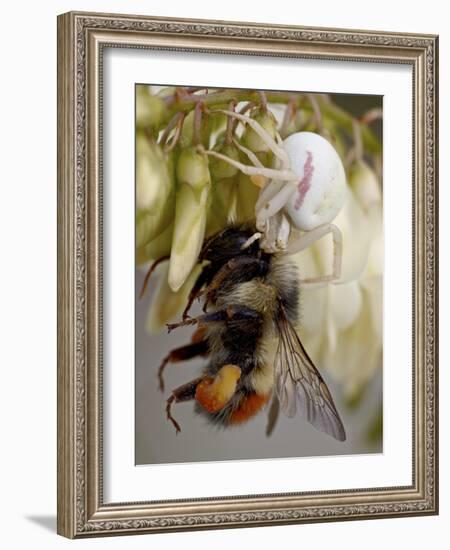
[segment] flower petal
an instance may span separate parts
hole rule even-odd
[[[362,305],[360,314],[353,324],[347,329],[339,333],[335,350],[328,348],[324,355],[324,363],[336,380],[343,384],[346,395],[350,398],[360,391],[362,387],[370,381],[376,371],[382,364],[382,341],[379,334],[374,330],[372,320],[372,313],[368,294],[364,291],[362,295]]]
[[[353,190],[357,199],[362,207],[367,210],[372,207],[372,206],[381,202],[381,186],[375,173],[369,165],[365,161],[359,160],[351,168],[349,172],[349,184]]]
[[[371,243],[366,268],[364,273],[364,277],[368,277],[382,275],[384,270],[384,243],[383,220],[382,206],[379,204],[371,208],[368,214],[370,219],[372,235]]]
[[[255,215],[255,207],[258,197],[260,189],[252,183],[251,179],[246,175],[240,173],[238,174],[237,195],[237,218],[238,222],[246,222],[254,219]]]
[[[300,324],[310,333],[323,330],[325,318],[325,312],[327,296],[327,289],[323,287],[322,288],[303,286],[305,287],[300,287]]]
[[[346,203],[338,216],[333,222],[341,231],[343,244],[341,277],[339,281],[340,284],[351,281],[358,280],[366,267],[372,234],[370,220],[356,200],[351,190],[349,188]],[[321,274],[326,274],[332,272],[333,250],[332,238],[323,238],[315,244],[313,248],[317,254]]]
[[[162,207],[173,189],[173,179],[171,176],[170,157],[164,154],[161,148],[158,144],[154,143],[142,133],[137,133],[136,140],[136,201],[137,209],[144,210],[154,214]]]
[[[371,320],[373,328],[380,340],[384,337],[382,333],[383,329],[383,281],[382,276],[378,276],[366,277],[361,281],[361,285],[367,294],[371,313]]]
[[[236,208],[238,203],[237,194],[238,179],[235,177],[222,179],[212,182],[211,191],[211,198],[207,221],[207,236],[211,235],[225,228],[227,224],[236,221]]]
[[[183,285],[197,261],[204,240],[207,212],[207,203],[209,192],[209,184],[199,192],[194,191],[188,184],[179,184],[176,200],[176,209],[174,231],[170,262],[168,281],[172,290],[176,292]]]
[[[150,86],[145,85],[136,85],[136,124],[138,128],[154,128],[163,122],[164,117],[167,115],[167,108],[165,103],[162,98],[151,94]]]
[[[335,325],[338,330],[345,330],[355,322],[360,313],[362,305],[362,295],[359,283],[355,282],[351,282],[344,285],[334,286],[336,285],[330,285],[329,290],[330,294],[329,298],[330,310],[330,315]]]
[[[320,266],[318,262],[317,256],[314,245],[309,247],[291,255],[290,259],[296,263],[300,277],[300,281],[303,279],[315,277],[320,274]],[[312,287],[309,285],[305,285],[303,289],[308,290]]]
[[[151,242],[165,231],[169,225],[173,222],[175,213],[175,204],[174,195],[168,199],[163,207],[156,214],[152,214],[145,210],[138,210],[136,214],[136,247],[141,248]]]
[[[173,222],[155,238],[143,246],[136,248],[136,263],[139,267],[144,264],[158,259],[164,256],[169,256],[171,249],[173,237]]]

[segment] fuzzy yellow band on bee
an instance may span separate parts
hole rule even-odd
[[[219,411],[229,401],[236,391],[236,386],[241,374],[241,368],[232,364],[227,364],[222,367],[214,378],[210,377],[206,377],[197,385],[195,398],[203,407],[207,411],[211,413]]]

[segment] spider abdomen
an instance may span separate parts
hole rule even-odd
[[[311,132],[300,132],[291,135],[284,141],[283,146],[288,154],[292,170],[299,178],[295,192],[286,204],[285,209],[296,227],[301,230],[308,231],[323,224],[333,221],[342,208],[345,201],[347,188],[345,172],[341,159],[335,149],[326,139],[319,135]]]

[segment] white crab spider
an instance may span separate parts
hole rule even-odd
[[[334,248],[332,274],[306,279],[302,283],[334,282],[340,278],[342,255],[342,238],[340,230],[331,223],[339,213],[345,201],[347,187],[344,168],[338,154],[330,143],[320,135],[309,132],[299,132],[291,135],[283,141],[277,133],[277,142],[270,135],[258,122],[245,115],[221,109],[220,112],[249,125],[275,155],[275,168],[265,168],[255,154],[235,141],[235,145],[247,155],[253,166],[246,165],[214,151],[205,151],[210,155],[224,160],[250,176],[262,176],[268,180],[261,191],[255,207],[257,233],[251,238],[251,242],[260,238],[262,248],[268,252],[283,252],[293,254],[306,248],[327,234],[332,233]]]

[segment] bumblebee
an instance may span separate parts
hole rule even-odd
[[[282,253],[269,253],[262,250],[254,227],[234,226],[225,229],[206,240],[199,256],[199,261],[204,266],[192,289],[181,322],[168,325],[169,332],[181,326],[193,325],[197,327],[191,343],[171,351],[163,361],[158,372],[161,390],[164,390],[163,371],[167,365],[199,356],[209,357],[201,376],[173,390],[166,402],[167,419],[171,421],[177,432],[181,429],[172,412],[172,406],[177,403],[194,400],[196,412],[205,417],[213,424],[226,428],[246,422],[264,409],[271,401],[266,432],[269,436],[275,425],[280,409],[289,417],[299,414],[316,428],[343,442],[346,438],[345,430],[326,383],[308,355],[295,329],[299,315],[299,277],[296,266]],[[195,298],[203,298],[203,315],[193,318],[188,315]]]

